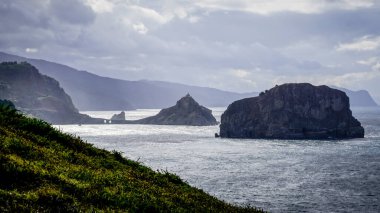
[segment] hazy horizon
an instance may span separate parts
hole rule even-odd
[[[375,0],[299,1],[256,1],[240,0],[231,2],[220,0],[186,1],[169,1],[69,0],[65,1],[53,0],[5,0],[0,3],[0,51],[31,58],[38,58],[63,64],[103,76],[129,80],[159,80],[208,87],[237,92],[249,92],[266,90],[276,84],[291,82],[308,82],[318,85],[323,84],[337,86],[353,90],[367,89],[376,101],[380,103],[380,38],[380,2]]]

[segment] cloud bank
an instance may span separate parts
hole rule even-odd
[[[380,101],[379,87],[380,75],[380,11],[379,2],[372,0],[345,0],[285,1],[239,0],[235,1],[215,0],[176,1],[172,0],[159,1],[137,0],[122,1],[118,0],[29,0],[3,0],[0,4],[0,51],[36,58],[41,58],[62,63],[101,75],[132,80],[146,79],[172,81],[194,85],[207,86],[239,92],[260,91],[285,82],[310,82],[316,84],[329,84],[354,89],[367,89]]]

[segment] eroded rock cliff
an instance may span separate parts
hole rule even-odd
[[[364,137],[364,130],[359,121],[352,116],[349,103],[349,99],[345,93],[339,90],[330,88],[326,86],[316,86],[306,83],[297,84],[293,83],[280,85],[260,94],[258,97],[248,98],[233,102],[221,116],[220,137],[237,138],[259,138],[282,139],[331,139],[354,138]]]

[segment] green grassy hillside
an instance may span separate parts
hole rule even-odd
[[[175,175],[165,172],[154,172],[149,168],[122,157],[120,153],[107,151],[96,148],[77,137],[62,133],[43,121],[35,119],[27,118],[10,108],[0,107],[0,212],[45,211],[53,212],[62,211],[67,212],[92,211],[153,212],[258,212],[253,208],[249,207],[243,208],[233,206],[217,199],[196,188],[190,186]]]

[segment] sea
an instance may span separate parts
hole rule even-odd
[[[195,127],[191,126],[143,125],[124,124],[88,125],[60,125],[55,127],[61,130],[78,136],[97,147],[122,152],[125,157],[137,161],[158,171],[168,171],[176,174],[191,185],[201,189],[210,194],[229,203],[244,206],[248,205],[258,207],[270,212],[380,212],[380,108],[353,108],[353,114],[362,124],[365,129],[365,138],[345,140],[275,140],[253,139],[227,139],[215,138],[214,134],[220,131],[218,126]],[[144,109],[126,111],[126,119],[131,120],[138,119],[157,114],[160,110]],[[82,113],[101,118],[109,118],[120,111],[86,111]],[[226,108],[211,108],[215,117],[220,121],[220,116]]]

